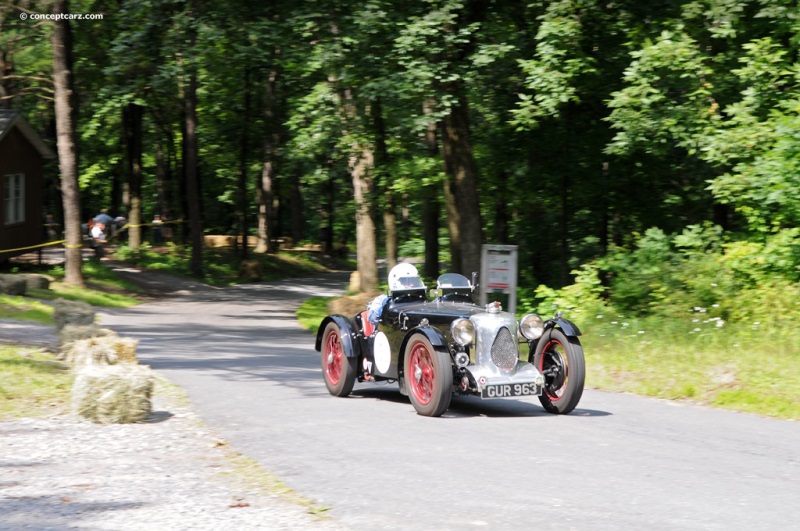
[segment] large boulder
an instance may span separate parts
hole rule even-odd
[[[17,276],[25,280],[28,290],[35,289],[41,289],[46,290],[50,288],[50,284],[53,280],[52,278],[46,275],[33,273],[18,274]]]
[[[0,294],[5,294],[17,296],[24,296],[27,291],[27,284],[24,278],[22,278],[18,275],[6,274],[0,274]]]
[[[66,325],[80,325],[85,326],[92,325],[95,320],[95,313],[90,305],[82,301],[73,301],[62,299],[57,299],[54,303],[53,319],[55,324],[56,330],[60,332]]]

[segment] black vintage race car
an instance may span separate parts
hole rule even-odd
[[[329,315],[321,322],[316,339],[316,348],[321,354],[321,363],[325,383],[331,395],[343,397],[350,394],[356,381],[397,381],[401,392],[408,396],[419,415],[440,416],[448,409],[453,394],[479,396],[486,399],[537,396],[548,413],[569,414],[577,405],[583,392],[585,364],[578,326],[558,314],[548,321],[530,313],[518,321],[514,315],[503,311],[496,302],[481,307],[473,302],[474,282],[459,274],[446,274],[439,277],[436,288],[429,293],[411,264],[399,264],[389,274],[390,294],[373,300],[368,309],[352,317]]]

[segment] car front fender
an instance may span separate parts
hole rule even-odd
[[[559,316],[546,322],[544,326],[545,330],[552,328],[559,328],[569,337],[576,337],[582,335],[577,325],[569,320]]]
[[[356,339],[356,328],[350,319],[342,315],[335,314],[327,316],[321,323],[318,329],[315,346],[317,351],[321,351],[323,336],[325,329],[329,323],[333,322],[339,327],[342,346],[345,354],[348,358],[357,357],[359,353],[358,346]]]
[[[557,315],[555,318],[547,320],[544,324],[544,331],[546,331],[558,328],[568,337],[577,337],[583,335],[577,325],[569,320]],[[528,362],[533,363],[536,349],[541,338],[528,342],[529,348]]]
[[[407,345],[411,338],[417,335],[424,335],[430,342],[434,349],[444,352],[448,352],[447,340],[442,332],[435,328],[428,326],[418,326],[408,331],[401,343],[398,358],[398,373],[403,377],[404,358]]]

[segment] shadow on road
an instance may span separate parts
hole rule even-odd
[[[470,396],[453,396],[449,408],[442,418],[465,418],[484,417],[491,418],[524,417],[536,417],[557,418],[557,416],[546,412],[540,404],[521,400],[496,399],[486,400]],[[395,383],[381,388],[362,388],[354,390],[350,397],[362,399],[371,399],[395,403],[402,403],[413,407],[407,397],[401,394]],[[578,408],[571,413],[570,417],[600,417],[611,416],[610,412]]]

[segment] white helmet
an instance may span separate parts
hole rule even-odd
[[[402,263],[393,267],[389,273],[388,278],[389,288],[391,292],[412,290],[419,289],[426,289],[422,281],[415,266],[407,263]]]

